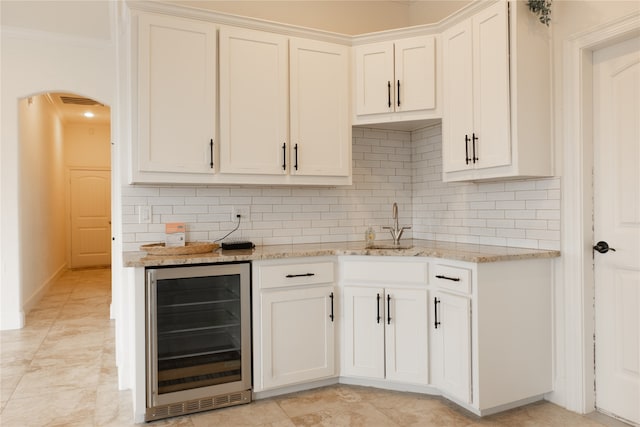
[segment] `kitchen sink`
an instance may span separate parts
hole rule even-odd
[[[409,249],[413,248],[413,245],[409,244],[404,244],[406,245],[400,244],[397,245],[393,244],[371,244],[373,245],[368,245],[367,244],[366,249],[370,249],[391,250],[402,250]]]

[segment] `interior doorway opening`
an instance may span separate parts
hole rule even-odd
[[[47,92],[19,99],[19,167],[18,186],[19,190],[21,282],[22,307],[25,314],[39,301],[53,283],[69,268],[111,267],[111,112],[109,107],[95,100],[73,93]]]

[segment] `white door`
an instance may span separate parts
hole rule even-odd
[[[507,165],[511,163],[510,116],[509,97],[509,46],[507,2],[499,2],[473,17],[473,80],[474,124],[471,145],[470,156],[476,168],[483,168]]]
[[[344,375],[381,379],[385,378],[384,353],[384,308],[384,289],[347,286],[343,288],[344,312],[344,358],[343,371]]]
[[[385,113],[394,111],[395,94],[394,83],[394,45],[390,42],[383,42],[355,47],[356,89],[356,115]]]
[[[392,380],[427,385],[429,380],[428,375],[428,340],[427,291],[418,289],[387,289],[387,293],[385,298],[386,310],[385,324],[386,378]]]
[[[443,172],[449,172],[458,171],[472,168],[473,164],[470,157],[471,143],[473,128],[472,45],[472,31],[471,20],[466,20],[444,32],[442,36],[443,51],[442,55],[443,59],[444,108],[442,124],[443,131]]]
[[[346,46],[310,40],[293,38],[290,42],[290,78],[291,134],[290,159],[287,163],[291,175],[322,176],[348,176],[350,172],[351,152],[349,105],[349,50]]]
[[[286,37],[271,33],[228,27],[222,27],[220,31],[220,169],[220,173],[260,174],[279,175],[285,174],[283,151],[283,144],[288,143],[288,41]]]
[[[70,170],[70,213],[71,235],[71,268],[77,268],[99,266],[106,266],[111,264],[111,218],[110,195],[110,172],[103,170]]]
[[[395,105],[395,111],[411,111],[435,108],[435,36],[423,36],[398,40],[395,44],[395,90],[396,94]]]
[[[472,403],[471,396],[471,339],[470,298],[454,295],[442,292],[435,292],[433,297],[434,307],[431,322],[433,334],[431,360],[433,383],[447,395],[466,403]]]
[[[594,74],[594,232],[595,242],[604,241],[616,250],[605,253],[594,251],[596,331],[596,406],[600,411],[640,424],[640,189],[640,38],[635,38],[594,52]]]
[[[213,24],[198,21],[153,14],[142,14],[138,19],[138,104],[139,140],[136,144],[138,163],[135,167],[144,172],[174,172],[192,174],[210,174],[214,173],[212,142],[215,137],[216,63],[216,30]]]
[[[299,383],[329,377],[335,375],[334,348],[334,322],[331,318],[333,300],[332,296],[334,291],[331,285],[311,288],[289,289],[273,291],[263,291],[261,296],[263,329],[262,333],[263,351],[262,358],[263,385],[265,389]]]

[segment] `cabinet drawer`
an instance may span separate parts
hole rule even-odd
[[[471,293],[471,270],[459,267],[456,267],[439,264],[435,264],[432,269],[431,283],[439,287],[439,288],[467,294]]]
[[[319,263],[308,263],[262,266],[259,267],[259,285],[261,289],[314,284],[329,283],[333,283],[334,279],[334,263],[330,262],[323,262]]]
[[[367,284],[377,283],[386,286],[390,284],[398,285],[402,284],[413,285],[426,285],[428,281],[428,263],[424,261],[420,261],[392,260],[387,257],[367,257],[367,259],[349,259],[343,262],[341,266],[341,281],[352,284],[362,283]]]

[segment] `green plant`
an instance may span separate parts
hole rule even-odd
[[[544,24],[548,26],[551,19],[551,8],[552,0],[528,0],[527,4],[529,8],[534,14],[538,15],[539,21]]]

